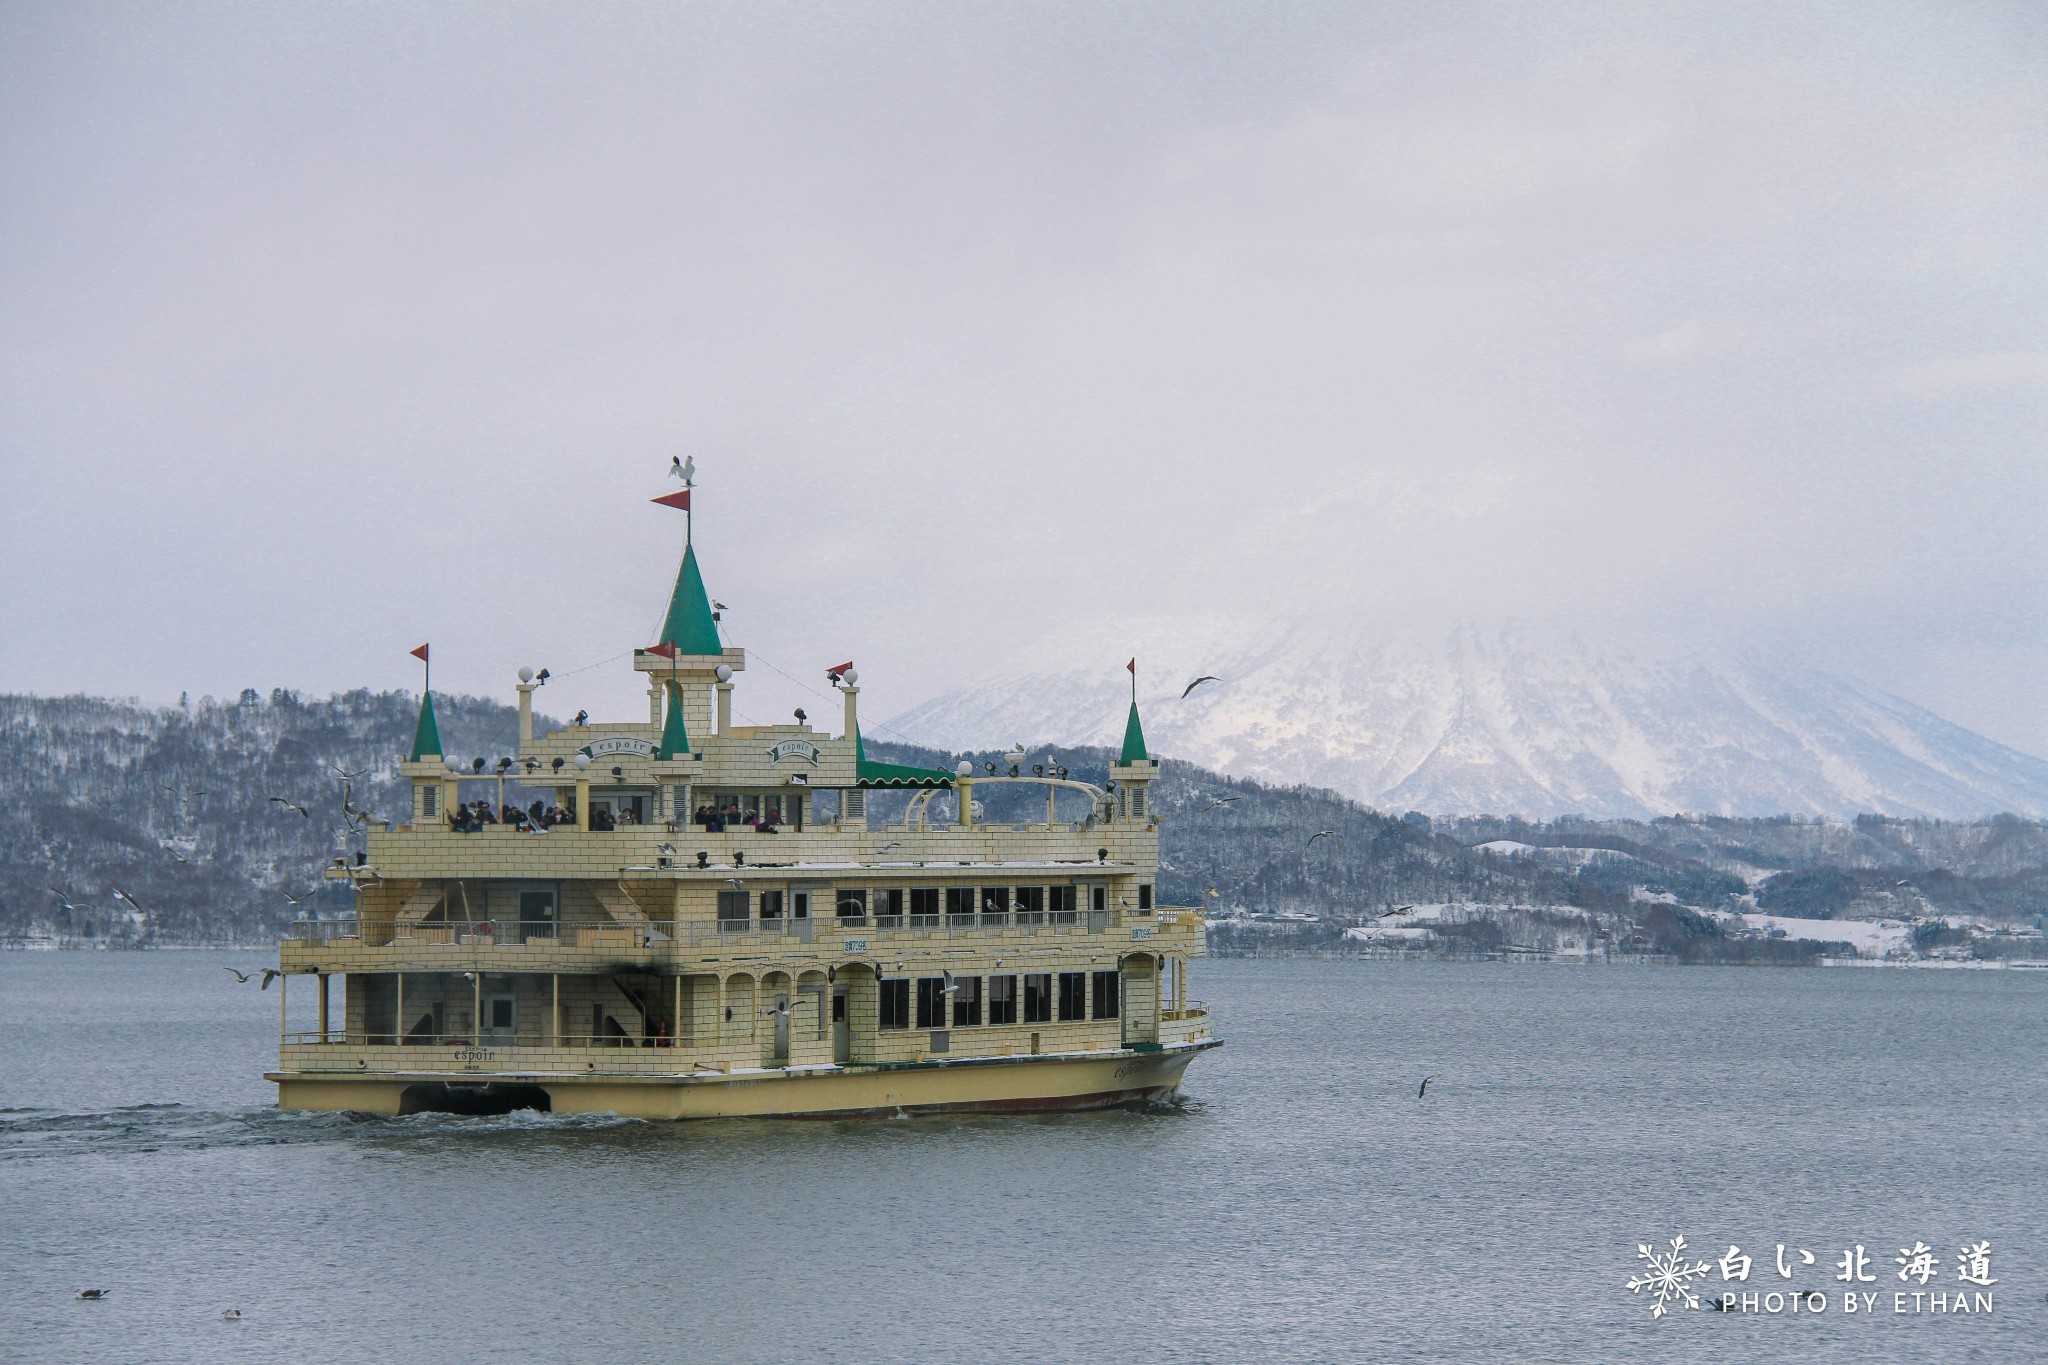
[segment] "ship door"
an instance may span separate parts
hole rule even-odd
[[[786,994],[779,994],[774,997],[775,1002],[773,1011],[774,1029],[772,1062],[778,1065],[786,1064],[789,1056],[790,1020],[790,997]]]
[[[836,985],[832,995],[832,1033],[835,1064],[845,1065],[851,1061],[851,1042],[849,1012],[849,991],[846,985]]]

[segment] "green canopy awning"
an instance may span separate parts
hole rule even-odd
[[[864,740],[856,726],[856,788],[933,788],[952,787],[956,781],[953,774],[940,770],[870,760],[865,753]]]

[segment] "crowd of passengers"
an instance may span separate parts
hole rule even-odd
[[[716,833],[732,828],[742,827],[761,833],[778,833],[780,828],[772,811],[764,814],[749,810],[743,817],[736,803],[714,808],[708,804],[698,806],[693,815],[693,823],[702,826],[707,832]]]
[[[448,810],[447,821],[453,831],[467,833],[479,832],[485,825],[504,824],[524,832],[575,824],[575,813],[558,805],[546,806],[538,798],[524,811],[508,801],[502,808],[494,810],[491,801],[481,799],[471,802],[459,803]],[[607,809],[598,806],[593,812],[592,829],[613,828]]]

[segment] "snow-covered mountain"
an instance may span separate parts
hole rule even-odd
[[[1900,699],[1836,676],[1727,651],[1518,623],[1482,625],[1467,621],[1428,637],[1336,634],[1325,624],[1295,626],[1258,648],[1211,652],[1198,671],[1222,676],[1182,701],[1180,689],[1198,670],[1176,671],[1168,688],[1139,691],[1151,750],[1246,778],[1324,786],[1392,811],[1631,817],[1673,813],[1852,816],[1860,812],[1955,818],[2003,812],[2048,816],[2048,762],[1997,744]],[[966,749],[1009,743],[1114,744],[1122,737],[1130,678],[1114,666],[1001,676],[933,700],[892,719],[888,728],[937,748]]]

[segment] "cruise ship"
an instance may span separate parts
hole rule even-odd
[[[1160,824],[1148,798],[1161,770],[1146,748],[1134,690],[1121,751],[1101,787],[1018,751],[946,771],[870,759],[860,731],[858,674],[848,662],[824,671],[844,710],[836,735],[808,722],[739,726],[731,717],[747,651],[725,644],[688,529],[691,488],[653,500],[686,512],[680,566],[655,640],[630,655],[647,688],[646,718],[534,732],[534,700],[548,673],[519,670],[517,752],[489,760],[445,753],[428,683],[401,776],[411,795],[408,820],[369,823],[363,851],[336,860],[325,875],[352,888],[354,914],[299,922],[280,947],[279,1105],[292,1109],[379,1113],[557,1111],[663,1119],[1089,1109],[1172,1097],[1196,1054],[1217,1046],[1207,1010],[1189,995],[1189,965],[1205,951],[1202,912],[1155,903]],[[519,810],[506,786],[543,796]]]

